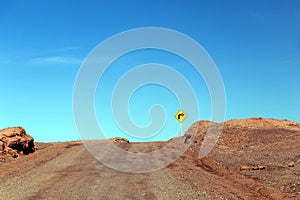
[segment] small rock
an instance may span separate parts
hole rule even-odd
[[[263,170],[267,168],[266,167],[262,165],[259,165],[257,166],[259,170]]]
[[[240,170],[250,170],[252,168],[249,166],[242,166],[241,165]]]
[[[14,158],[15,158],[19,157],[18,153],[14,152],[12,154],[13,159]]]
[[[295,166],[295,162],[292,161],[288,163],[288,167],[294,167]]]
[[[252,166],[252,170],[259,170],[259,167],[258,166],[254,166],[253,168]]]

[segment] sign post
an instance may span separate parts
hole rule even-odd
[[[176,119],[180,122],[180,126],[181,136],[183,135],[182,130],[182,125],[183,121],[187,118],[187,114],[182,110],[181,109],[175,114],[174,118],[175,116],[175,120]]]

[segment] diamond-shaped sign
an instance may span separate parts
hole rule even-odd
[[[179,110],[175,115],[174,117],[181,123],[187,118],[187,114],[186,113],[185,114],[183,110]]]

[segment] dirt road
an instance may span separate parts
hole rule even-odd
[[[91,156],[82,144],[78,142],[71,142],[67,143],[40,144],[40,149],[36,153],[25,156],[12,161],[0,163],[0,198],[3,199],[290,199],[287,195],[276,189],[263,184],[252,179],[247,178],[240,174],[220,166],[209,158],[202,160],[198,160],[196,151],[189,150],[179,159],[168,167],[155,172],[140,174],[133,174],[120,172],[107,167],[99,162]],[[153,143],[139,143],[134,144],[126,144],[129,150],[144,149],[153,149],[157,148],[157,144]]]

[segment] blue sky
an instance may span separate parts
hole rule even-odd
[[[38,141],[61,141],[78,139],[72,111],[72,98],[73,88],[77,73],[83,61],[98,44],[114,34],[134,28],[145,27],[164,27],[184,33],[194,39],[206,49],[218,67],[223,79],[227,97],[226,119],[251,117],[258,116],[292,120],[300,122],[300,94],[299,90],[300,80],[300,2],[296,0],[280,1],[170,1],[76,1],[53,0],[46,3],[28,0],[29,1],[2,1],[0,8],[0,89],[1,93],[0,104],[0,128],[21,125]],[[198,103],[201,111],[200,119],[210,119],[210,106],[209,95],[201,78],[192,78],[193,72],[184,61],[163,53],[145,51],[120,59],[119,65],[132,66],[146,62],[161,62],[171,66],[184,65],[188,69],[182,71],[193,84],[199,84],[198,97],[203,99]],[[174,136],[172,131],[179,127],[171,117],[177,110],[177,104],[172,93],[153,85],[143,89],[164,97],[162,102],[149,98],[145,102],[143,91],[137,91],[129,103],[133,120],[138,124],[145,125],[149,122],[143,109],[154,103],[174,102],[165,108],[170,112],[167,119],[172,127],[153,140],[163,140]],[[96,112],[100,121],[103,109],[101,104],[108,99],[101,98],[101,94],[96,93]],[[112,126],[111,121],[104,126],[109,137],[119,135],[118,129]],[[122,70],[115,69],[107,74],[107,79],[115,74],[121,75]],[[105,89],[109,93],[112,87],[109,81]]]

